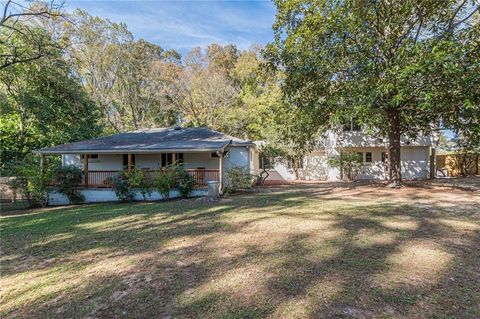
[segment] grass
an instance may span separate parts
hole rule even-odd
[[[398,191],[370,185],[321,184],[286,186],[225,198],[213,204],[198,199],[150,203],[84,205],[35,211],[1,218],[1,243],[0,318],[66,318],[95,317],[118,318],[317,318],[321,317],[374,318],[480,318],[480,199],[479,192],[416,184]]]

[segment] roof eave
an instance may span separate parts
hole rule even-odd
[[[198,149],[194,148],[164,149],[146,150],[130,149],[108,150],[45,150],[34,150],[33,153],[41,155],[50,155],[73,154],[125,154],[129,153],[136,154],[144,154],[167,153],[206,152],[210,152],[221,151],[225,147],[218,147],[216,148],[206,148]]]

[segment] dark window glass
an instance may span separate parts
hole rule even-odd
[[[365,161],[368,162],[372,162],[372,152],[366,152],[365,157]]]
[[[123,154],[123,165],[124,167],[128,167],[128,154]],[[132,154],[132,166],[135,166],[135,154]]]
[[[167,164],[167,155],[166,153],[162,153],[161,156],[161,167],[165,167]]]
[[[177,158],[177,162],[179,163],[183,163],[184,161],[184,154],[182,153],[177,153],[176,158]]]
[[[217,153],[216,152],[212,152],[211,155],[212,158],[218,158],[219,157]]]
[[[173,164],[173,154],[171,153],[162,153],[161,156],[161,167],[165,167]],[[176,162],[181,163],[183,163],[184,159],[184,154],[182,153],[176,153]]]
[[[386,153],[387,152],[382,152],[381,155],[381,160],[384,164],[385,163],[387,158]]]
[[[298,168],[303,169],[303,158],[298,159],[290,156],[287,161],[287,168],[292,169],[298,164]]]
[[[272,162],[270,158],[263,156],[265,155],[260,155],[259,158],[259,165],[260,169],[271,169],[273,168],[271,162]]]

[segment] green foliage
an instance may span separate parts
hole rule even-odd
[[[354,1],[343,1],[277,0],[276,5],[278,10],[274,26],[275,43],[268,46],[266,54],[272,64],[285,71],[285,78],[282,89],[293,106],[303,108],[312,126],[319,126],[337,121],[344,116],[357,118],[365,127],[377,129],[379,137],[388,137],[390,153],[390,174],[392,181],[401,181],[400,136],[405,135],[412,137],[429,132],[441,123],[450,127],[466,125],[470,127],[479,126],[480,110],[480,96],[477,91],[480,84],[480,65],[479,54],[480,32],[478,14],[479,5],[464,1],[419,1],[410,0],[390,2],[374,1],[358,3]]]
[[[134,200],[135,198],[135,192],[131,187],[130,183],[129,182],[125,177],[123,172],[112,178],[112,187],[118,199],[123,202],[129,202]]]
[[[253,177],[248,172],[245,168],[239,167],[232,167],[226,172],[227,182],[226,193],[233,193],[239,191],[237,190],[242,190],[247,189],[252,187],[253,181]]]
[[[17,185],[23,197],[27,200],[29,207],[44,207],[48,205],[49,193],[53,179],[53,173],[57,163],[46,163],[43,174],[40,170],[39,162],[37,157],[28,157],[22,162],[17,164],[13,169],[14,174],[17,178]]]
[[[152,194],[153,188],[153,184],[150,178],[146,175],[144,171],[138,168],[134,167],[130,170],[125,170],[123,171],[112,179],[112,185],[117,197],[122,201],[133,201],[135,198],[135,191],[138,190],[142,196],[145,201]]]
[[[3,174],[11,174],[9,167],[23,160],[29,152],[38,148],[95,137],[100,133],[100,128],[97,124],[100,114],[97,107],[83,90],[79,79],[73,76],[72,69],[65,59],[63,51],[57,46],[49,46],[41,50],[49,50],[47,57],[26,63],[15,64],[0,70],[0,125],[2,149],[0,156],[0,169]],[[28,44],[23,44],[23,50],[29,50]],[[17,34],[11,37],[21,36]]]
[[[161,168],[155,172],[153,180],[153,185],[156,190],[160,193],[163,199],[168,199],[170,194],[170,189],[176,185],[176,165],[171,165]]]
[[[78,189],[78,187],[81,183],[83,173],[81,169],[77,167],[72,165],[67,166],[59,167],[54,171],[53,177],[54,181],[56,187],[58,187],[58,192],[66,196],[70,203],[82,203],[85,199]]]
[[[346,149],[341,151],[340,156],[336,157],[330,157],[328,160],[328,164],[332,167],[340,168],[342,170],[344,178],[345,178],[349,181],[354,181],[364,164],[362,154],[350,149]]]
[[[194,177],[184,170],[182,166],[177,167],[176,176],[176,186],[182,198],[186,198],[189,196],[195,185],[195,181]]]

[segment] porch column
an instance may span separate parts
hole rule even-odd
[[[219,189],[219,193],[222,194],[223,194],[223,152],[218,152],[219,154]]]
[[[85,187],[88,187],[89,183],[88,178],[88,154],[84,154],[83,169],[85,185]]]
[[[40,156],[40,173],[43,178],[44,172],[45,160],[45,156],[46,155],[42,154]]]
[[[172,162],[175,166],[176,162],[176,153],[172,153]]]
[[[132,167],[132,154],[129,153],[127,156],[128,158],[128,171],[131,171]]]

